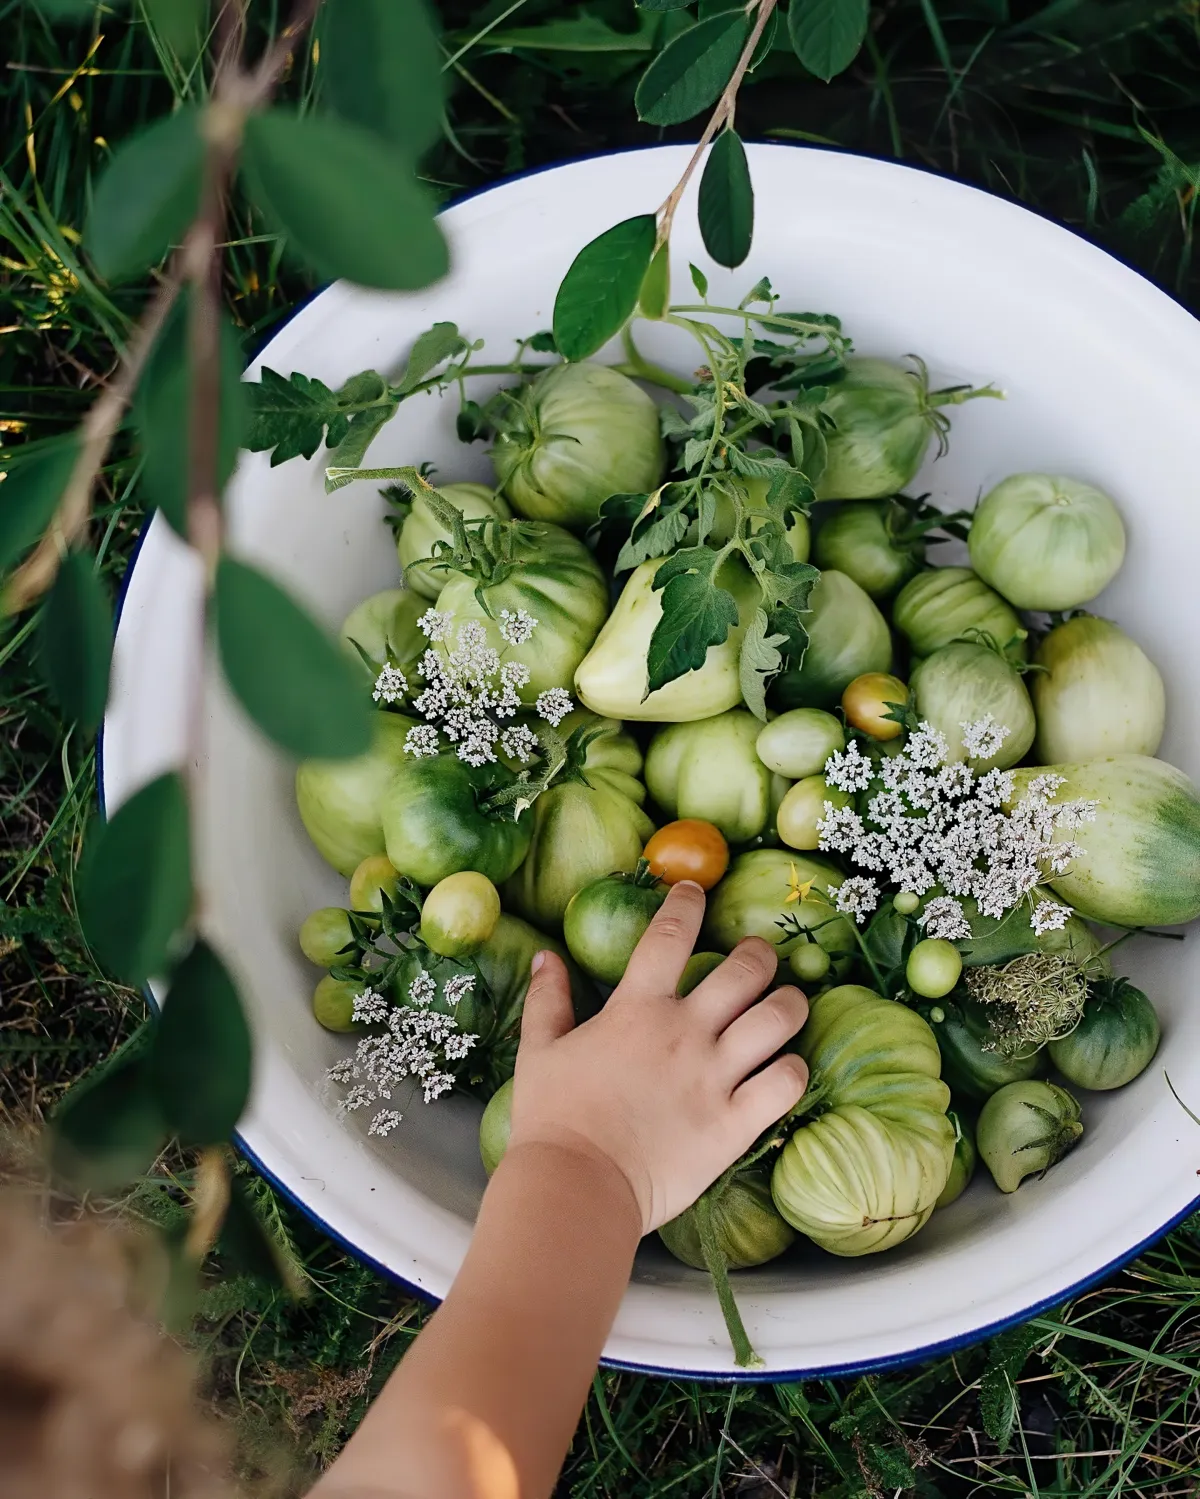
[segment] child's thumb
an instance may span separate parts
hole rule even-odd
[[[538,1049],[568,1033],[575,1025],[568,971],[562,958],[552,951],[544,950],[537,953],[532,960],[532,976],[524,1004],[521,1032],[521,1047]]]

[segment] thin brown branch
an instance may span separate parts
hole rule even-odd
[[[257,107],[268,98],[282,75],[300,37],[314,21],[324,0],[298,0],[294,12],[280,35],[267,51],[250,77],[250,93],[248,107]]]

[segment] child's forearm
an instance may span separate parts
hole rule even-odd
[[[486,1192],[471,1247],[450,1293],[407,1355],[319,1490],[324,1499],[355,1495],[402,1496],[406,1499],[540,1499],[551,1492],[628,1277],[643,1226],[633,1190],[616,1165],[581,1142],[578,1149],[547,1143],[520,1144],[505,1157]]]

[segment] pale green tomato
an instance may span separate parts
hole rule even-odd
[[[349,877],[366,856],[385,852],[380,803],[396,769],[410,760],[404,751],[404,739],[416,721],[396,713],[381,712],[375,716],[372,747],[367,754],[350,760],[302,760],[295,776],[296,799],[301,821],[321,856],[340,873]]]
[[[908,957],[906,965],[906,979],[909,987],[916,995],[934,999],[944,997],[956,986],[963,967],[962,958],[952,943],[944,939],[926,938],[916,943]]]
[[[807,942],[793,948],[788,958],[788,965],[793,975],[802,982],[818,982],[829,973],[831,966],[830,955],[816,942]]]
[[[509,393],[508,409],[500,415],[492,457],[505,494],[518,514],[582,531],[597,520],[601,502],[613,493],[650,493],[661,480],[665,459],[657,408],[649,396],[631,380],[607,366],[584,362],[555,365]]]
[[[920,896],[911,891],[901,891],[894,896],[892,901],[893,907],[899,914],[905,916],[914,914],[920,906]]]
[[[892,661],[892,641],[887,622],[871,598],[850,578],[836,570],[824,571],[813,588],[810,600],[811,611],[803,617],[810,639],[801,667],[780,673],[772,685],[772,697],[783,709],[802,705],[824,707],[837,703],[848,684],[863,673],[887,671]]]
[[[351,909],[357,912],[381,914],[383,907],[383,894],[394,901],[398,888],[399,874],[385,854],[367,856],[351,874],[349,892]]]
[[[936,1202],[936,1208],[944,1208],[960,1197],[973,1178],[977,1163],[977,1149],[974,1136],[974,1130],[969,1120],[958,1110],[950,1109],[947,1116],[956,1130],[956,1140],[954,1158],[946,1185]]]
[[[390,660],[398,665],[412,684],[416,683],[416,665],[429,643],[417,626],[417,620],[428,606],[421,596],[405,588],[382,591],[367,598],[346,617],[341,629],[341,638],[349,654],[373,680],[384,663]],[[363,654],[373,663],[373,671],[363,660]]]
[[[710,1190],[709,1201],[716,1247],[726,1269],[742,1269],[766,1263],[781,1254],[794,1242],[796,1234],[774,1205],[766,1171],[752,1169],[734,1174],[728,1181]],[[697,1218],[697,1208],[693,1206],[658,1229],[660,1240],[675,1258],[697,1269],[709,1268],[704,1255]]]
[[[441,956],[459,958],[474,954],[492,936],[501,913],[499,892],[487,877],[474,871],[460,871],[441,880],[425,897],[422,905],[419,935],[430,949]]]
[[[831,388],[822,410],[834,422],[834,430],[827,434],[828,458],[817,487],[818,499],[877,499],[896,494],[910,484],[920,468],[934,434],[933,415],[925,385],[917,373],[879,358],[858,357],[847,360],[845,377]]]
[[[1122,978],[1100,987],[1089,997],[1082,1019],[1071,1033],[1047,1045],[1052,1062],[1068,1081],[1086,1089],[1102,1091],[1122,1087],[1143,1072],[1153,1059],[1161,1039],[1161,1026],[1153,1006],[1144,993]]]
[[[1097,801],[1095,820],[1055,836],[1078,842],[1079,850],[1066,874],[1047,880],[1054,891],[1086,918],[1115,926],[1152,927],[1184,924],[1200,916],[1200,794],[1185,773],[1159,760],[1139,755],[1124,755],[1080,763],[1014,769],[1014,800],[1019,800],[1033,779],[1050,771],[1066,778],[1056,793],[1058,802],[1080,799]]]
[[[779,808],[776,819],[776,825],[781,842],[791,848],[803,850],[816,850],[820,840],[817,824],[825,817],[825,803],[830,803],[837,808],[852,806],[853,796],[828,785],[823,775],[813,775],[796,782],[788,791]]]
[[[820,709],[800,708],[783,713],[769,722],[760,730],[756,743],[757,755],[771,771],[794,780],[820,773],[831,755],[845,749],[845,734],[841,722],[832,714]]]
[[[975,571],[1018,608],[1051,611],[1070,610],[1094,598],[1114,579],[1125,554],[1125,529],[1114,502],[1098,488],[1066,477],[1037,474],[1017,474],[1001,482],[986,495],[976,509],[969,537],[970,558]]]
[[[834,961],[843,963],[857,950],[852,927],[829,903],[844,877],[832,863],[823,858],[782,849],[764,848],[742,853],[733,860],[727,874],[710,896],[704,926],[706,939],[715,949],[728,953],[746,936],[759,936],[776,947],[782,961],[795,949],[814,937]],[[808,935],[788,936],[779,924],[791,915]],[[803,890],[808,881],[813,883],[806,895]]]
[[[312,1008],[314,1017],[325,1029],[339,1033],[348,1033],[357,1029],[353,1016],[354,1002],[364,987],[361,983],[339,980],[327,975],[318,982],[312,995]]]
[[[982,1007],[968,998],[940,1006],[930,1014],[942,1061],[942,1076],[957,1099],[982,1101],[1007,1084],[1042,1075],[1047,1071],[1045,1049],[1014,1058],[1004,1057],[995,1047],[995,1037]]]
[[[340,955],[352,943],[354,934],[350,924],[348,912],[344,908],[327,907],[314,910],[301,925],[298,936],[299,945],[304,956],[319,967],[328,968],[336,964]]]
[[[801,1121],[776,1160],[771,1190],[777,1207],[790,1224],[832,1254],[855,1256],[887,1250],[908,1238],[926,1223],[949,1179],[955,1148],[955,1130],[946,1116],[950,1091],[939,1078],[940,1056],[930,1026],[913,1010],[856,985],[842,985],[813,998],[808,1021],[793,1043],[810,1067],[810,1086],[790,1116]]]
[[[485,1107],[480,1125],[479,1145],[481,1160],[489,1176],[493,1174],[506,1151],[511,1131],[511,1117],[513,1082],[511,1078],[502,1084],[492,1096]]]
[[[1083,1132],[1078,1102],[1067,1090],[1047,1081],[1031,1080],[1007,1084],[986,1101],[979,1117],[976,1134],[979,1153],[1001,1191],[1008,1193],[1016,1191],[1024,1177],[1045,1171],[1077,1144]]]
[[[1116,625],[1104,619],[1080,615],[1052,629],[1039,646],[1034,661],[1045,670],[1033,674],[1031,692],[1037,718],[1036,759],[1042,763],[1085,761],[1109,755],[1130,753],[1152,755],[1157,751],[1164,731],[1166,705],[1165,690],[1161,674],[1139,646]]]
[[[923,660],[912,673],[910,686],[917,719],[930,723],[945,736],[951,762],[967,761],[976,772],[1008,768],[1022,759],[1034,741],[1036,723],[1033,707],[1021,676],[1006,660],[984,645],[961,642],[942,647]],[[963,725],[981,721],[989,715],[1009,732],[993,755],[971,756],[963,742]]]
[[[421,494],[415,494],[409,512],[397,536],[397,553],[407,588],[426,601],[436,600],[453,574],[447,569],[431,566],[426,559],[433,557],[436,542],[451,542],[451,533],[435,518]],[[466,520],[481,520],[487,518],[508,519],[512,512],[503,497],[484,484],[469,482],[457,482],[438,486],[438,493],[460,511]]]
[[[730,540],[734,532],[735,508],[733,501],[723,488],[714,487],[715,514],[712,525],[706,537],[707,544],[719,546]],[[794,561],[808,562],[811,548],[811,529],[807,517],[797,512],[793,512],[787,517],[785,532]],[[744,503],[753,516],[756,512],[768,513],[767,497],[771,481],[762,478],[742,477],[735,481],[740,485],[744,495]],[[689,546],[698,544],[699,534],[698,525],[694,521],[683,543]],[[753,535],[761,529],[762,521],[752,518],[748,534]]]
[[[990,636],[1012,661],[1024,661],[1028,655],[1027,632],[1015,610],[968,567],[940,567],[916,574],[902,589],[893,604],[892,617],[895,627],[908,639],[914,658],[925,657],[976,630]]]
[[[647,696],[648,675],[647,658],[651,638],[662,615],[662,591],[653,589],[653,580],[664,559],[656,559],[640,564],[631,575],[614,608],[575,675],[575,689],[583,704],[594,712],[617,719],[676,723],[708,718],[732,708],[742,701],[739,664],[743,635],[760,603],[761,591],[741,559],[730,556],[717,573],[716,583],[734,596],[739,616],[723,643],[709,647],[702,667],[680,676]]]
[[[616,771],[633,782],[641,775],[644,757],[637,740],[618,720],[601,717],[584,708],[574,708],[559,725],[559,733],[565,740],[579,727],[586,728],[590,735],[585,754],[585,768],[589,771]],[[626,789],[627,783],[622,781],[621,786],[631,798],[641,804],[645,796],[645,788],[639,784],[637,790]]]
[[[651,741],[645,761],[645,780],[652,799],[673,819],[697,819],[714,824],[731,844],[746,843],[763,832],[770,813],[771,775],[754,748],[761,725],[748,710],[736,709],[695,722],[673,724],[659,730]]]
[[[817,536],[814,561],[823,571],[833,569],[846,574],[877,601],[888,598],[914,575],[924,560],[926,546],[920,541],[903,544],[896,542],[893,527],[907,522],[906,513],[891,500],[842,504],[821,523]]]

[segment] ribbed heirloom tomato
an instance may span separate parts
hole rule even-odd
[[[667,824],[652,836],[642,852],[649,864],[651,872],[668,885],[691,879],[706,891],[713,888],[725,874],[729,863],[729,848],[720,830],[711,823],[700,819],[681,819]]]

